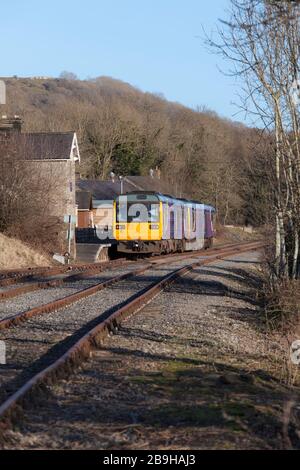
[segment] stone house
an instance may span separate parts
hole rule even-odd
[[[67,215],[72,216],[73,224],[76,220],[77,212],[75,190],[75,174],[76,166],[80,161],[80,154],[76,132],[22,132],[22,122],[20,118],[16,117],[9,119],[5,116],[0,119],[0,157],[7,162],[12,161],[14,165],[22,166],[27,171],[23,174],[30,174],[30,184],[34,184],[34,182],[39,180],[45,182],[45,189],[44,193],[41,197],[45,198],[45,203],[47,206],[47,213],[61,222],[62,226]],[[75,243],[73,243],[72,253],[75,257]],[[67,225],[64,230],[67,234]],[[68,248],[66,244],[64,248]]]

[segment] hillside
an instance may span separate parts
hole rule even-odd
[[[0,269],[13,269],[30,267],[39,266],[46,266],[50,264],[50,261],[47,257],[31,248],[26,244],[16,239],[8,237],[0,233]]]
[[[93,80],[39,79],[12,78],[5,79],[7,86],[7,105],[1,109],[3,113],[20,115],[24,120],[24,129],[34,131],[59,131],[74,130],[78,133],[82,158],[81,171],[84,178],[107,178],[112,170],[117,174],[130,175],[146,175],[151,168],[160,168],[162,177],[172,185],[174,195],[181,197],[191,197],[212,204],[217,208],[220,221],[226,223],[243,223],[249,216],[249,201],[257,189],[244,184],[245,178],[249,178],[249,171],[255,174],[252,168],[253,154],[253,142],[258,142],[257,130],[247,128],[241,124],[218,117],[214,112],[206,110],[193,110],[176,103],[169,102],[162,97],[154,94],[144,93],[128,84],[108,77],[102,77]],[[261,199],[255,193],[256,201]]]

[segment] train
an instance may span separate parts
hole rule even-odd
[[[125,254],[158,255],[197,250],[208,248],[212,246],[214,237],[214,221],[215,211],[214,207],[192,200],[185,199],[150,191],[134,191],[119,196],[114,200],[113,221],[113,236],[117,243],[117,252]]]

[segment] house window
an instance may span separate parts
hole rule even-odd
[[[70,192],[74,191],[73,190],[73,185],[71,181],[70,183]]]

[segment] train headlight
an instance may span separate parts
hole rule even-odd
[[[123,230],[127,227],[124,225],[122,225],[116,224],[116,230]]]
[[[158,230],[159,229],[159,225],[157,224],[150,224],[150,229],[153,230]]]

